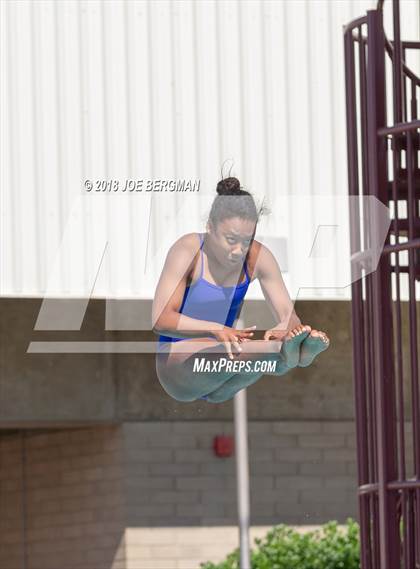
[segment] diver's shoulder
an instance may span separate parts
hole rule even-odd
[[[196,232],[192,232],[183,235],[176,240],[174,244],[188,249],[195,250],[200,247],[200,234]]]
[[[261,250],[264,246],[262,243],[254,239],[251,244],[248,254],[248,269],[251,279],[254,280],[258,275],[258,270],[257,263]]]
[[[257,240],[254,239],[249,249],[248,262],[249,271],[253,278],[256,278],[260,276],[262,270],[267,263],[267,259],[269,260],[272,254],[269,248],[265,245]]]
[[[249,256],[257,258],[261,251],[266,251],[267,247],[262,243],[255,239],[254,239],[251,244],[249,252]]]
[[[173,254],[185,253],[191,255],[194,257],[200,247],[200,239],[198,233],[188,233],[179,237],[172,245],[169,252]]]

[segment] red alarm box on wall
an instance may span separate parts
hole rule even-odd
[[[229,436],[219,435],[214,438],[213,445],[214,451],[216,456],[221,457],[229,457],[233,455],[234,449],[234,441],[233,437]]]

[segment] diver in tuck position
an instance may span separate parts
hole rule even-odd
[[[212,205],[207,224],[207,232],[203,234],[190,233],[179,238],[170,249],[156,289],[152,312],[153,329],[159,336],[156,358],[156,370],[160,383],[168,394],[179,401],[193,401],[201,399],[216,403],[231,399],[236,392],[254,383],[263,375],[283,375],[293,368],[309,366],[317,355],[330,346],[326,334],[301,323],[294,310],[277,262],[268,248],[254,239],[259,213],[252,195],[241,188],[237,178],[229,177],[218,183],[216,197]],[[265,332],[263,340],[252,340],[254,326],[240,330],[232,327],[238,316],[249,285],[254,279],[258,279],[265,298],[278,322],[275,327]],[[261,371],[261,362],[274,362],[275,369],[271,372]],[[224,351],[228,358],[221,356]]]

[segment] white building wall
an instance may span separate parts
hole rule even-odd
[[[0,295],[5,296],[61,296],[152,297],[167,249],[184,232],[204,230],[206,218],[225,159],[233,160],[232,172],[257,198],[265,198],[273,213],[260,224],[259,236],[281,238],[279,257],[287,286],[300,298],[350,299],[350,287],[300,288],[296,243],[309,227],[316,226],[326,204],[316,196],[330,197],[331,213],[341,205],[332,201],[347,196],[343,38],[342,26],[377,3],[371,0],[234,1],[94,1],[18,1],[1,2],[1,192]],[[84,180],[118,180],[121,188],[126,179],[201,180],[199,193],[142,193],[107,195],[84,191]],[[419,2],[407,0],[402,2],[403,38],[416,40],[419,30]],[[330,255],[333,286],[342,272],[343,253],[334,246]],[[250,298],[262,296],[256,284]],[[296,198],[305,206],[296,213]],[[56,257],[60,260],[56,274],[53,269]]]

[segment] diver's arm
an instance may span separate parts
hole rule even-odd
[[[198,320],[185,316],[174,311],[165,311],[153,329],[155,333],[177,338],[190,338],[208,336],[212,336],[214,331],[218,329],[221,330],[225,327],[218,323],[207,321]]]
[[[187,234],[179,239],[169,250],[156,290],[152,310],[152,328],[155,333],[180,338],[191,338],[210,335],[212,330],[221,330],[225,327],[219,323],[195,319],[184,315],[179,312],[186,287],[188,275],[192,268],[194,258],[199,248],[196,234]]]
[[[294,309],[293,303],[286,288],[279,266],[275,258],[269,249],[259,242],[256,252],[255,271],[265,298],[275,319],[276,325],[271,329],[278,330],[284,330],[286,333],[301,323],[301,322]]]

